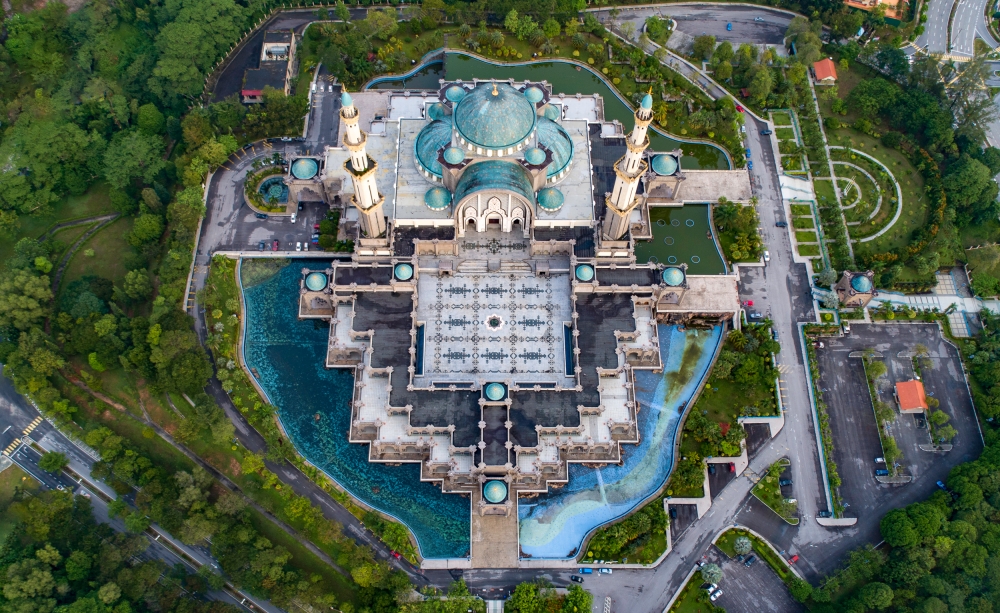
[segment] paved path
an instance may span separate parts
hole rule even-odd
[[[884,227],[874,234],[863,238],[856,239],[852,239],[852,242],[868,242],[874,240],[892,228],[901,215],[903,205],[903,201],[899,182],[888,168],[880,161],[876,158],[866,153],[851,149],[852,152],[865,158],[879,166],[882,170],[888,174],[892,182],[895,187],[897,202],[896,210],[892,219]],[[847,150],[848,148],[840,146],[828,146],[828,150],[837,149]],[[881,188],[877,182],[874,183],[879,187],[880,197],[881,204]],[[870,177],[870,173],[864,173]]]
[[[850,167],[862,173],[872,181],[876,188],[877,192],[877,203],[875,208],[866,221],[870,221],[878,212],[881,206],[882,200],[882,194],[878,183],[871,174],[867,172],[864,168],[850,162],[842,161],[835,161],[834,165],[841,165]],[[859,203],[862,192],[857,183],[851,178],[838,176],[837,179],[842,180],[849,181],[858,191],[859,196],[855,203],[849,206],[841,206],[842,209],[848,209],[853,208]]]
[[[83,244],[92,236],[118,218],[119,212],[114,214],[96,217],[65,225],[59,224],[63,227],[71,227],[88,223],[98,222],[95,226],[87,230],[83,235],[79,237],[63,256],[53,277],[52,285],[54,294],[58,294],[59,289],[62,277],[69,262],[82,244]],[[49,232],[52,232],[60,228],[58,226]]]

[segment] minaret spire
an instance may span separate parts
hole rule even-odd
[[[352,202],[359,212],[359,218],[364,236],[370,238],[381,236],[386,230],[386,221],[382,209],[384,198],[378,191],[375,179],[378,164],[366,153],[367,135],[359,127],[359,113],[350,95],[344,90],[341,100],[342,104],[340,115],[345,125],[344,147],[350,152],[351,156],[344,164],[345,169],[351,176],[355,192]]]
[[[653,118],[651,87],[650,92],[644,96],[639,107],[635,112],[635,127],[626,140],[627,152],[615,165],[616,180],[612,192],[606,196],[607,209],[602,229],[603,237],[607,240],[618,240],[624,236],[628,229],[629,217],[638,202],[636,195],[640,179],[648,169],[648,164],[641,156],[649,144],[647,133],[648,127]]]

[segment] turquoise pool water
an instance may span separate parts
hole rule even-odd
[[[442,494],[439,488],[419,481],[419,466],[413,463],[394,467],[368,462],[368,445],[348,443],[353,372],[345,369],[327,369],[323,367],[329,332],[329,322],[316,320],[299,321],[297,317],[297,299],[302,267],[322,271],[329,262],[313,260],[294,260],[275,276],[255,286],[244,289],[246,305],[246,327],[244,358],[248,366],[260,374],[259,382],[278,410],[282,425],[301,454],[361,501],[397,518],[408,526],[417,538],[422,556],[429,558],[467,557],[469,550],[470,526],[469,498]]]
[[[246,308],[245,363],[260,374],[258,381],[276,407],[283,427],[300,453],[361,501],[399,519],[413,531],[424,558],[452,558],[469,556],[470,510],[468,497],[441,494],[439,487],[420,482],[417,464],[390,466],[368,462],[368,446],[347,442],[353,379],[351,370],[323,368],[329,331],[328,322],[315,320],[300,321],[297,317],[297,296],[302,267],[322,271],[329,262],[312,260],[294,260],[271,278],[244,290]],[[561,489],[523,502],[519,508],[521,549],[535,558],[566,558],[572,555],[588,532],[631,511],[662,487],[672,467],[680,410],[701,384],[722,335],[720,326],[709,330],[681,330],[674,326],[659,326],[660,344],[665,366],[663,373],[636,371],[636,394],[641,407],[638,417],[641,445],[624,445],[624,465],[593,469],[571,464],[569,483]]]
[[[642,440],[638,446],[622,445],[624,465],[612,465],[596,470],[577,464],[570,465],[570,480],[563,488],[519,503],[520,544],[523,552],[537,558],[567,558],[576,555],[586,535],[595,528],[627,514],[662,487],[674,464],[674,445],[682,410],[703,382],[715,351],[722,339],[722,328],[717,326],[709,330],[681,330],[674,326],[659,325],[658,329],[664,368],[661,374],[646,370],[636,371],[636,397],[641,407],[637,418]]]

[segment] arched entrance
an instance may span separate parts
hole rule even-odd
[[[526,237],[530,222],[530,208],[521,196],[508,192],[480,193],[471,194],[456,206],[456,224],[459,236],[464,236],[469,229],[484,233],[489,230],[505,232],[517,232]]]

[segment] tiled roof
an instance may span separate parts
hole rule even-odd
[[[817,80],[821,81],[830,78],[836,80],[837,76],[834,62],[828,57],[813,64],[813,69]]]
[[[917,379],[908,381],[896,383],[896,392],[900,405],[900,409],[904,411],[909,410],[928,409],[923,383]]]

